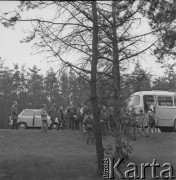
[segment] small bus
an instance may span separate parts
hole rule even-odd
[[[130,107],[134,107],[137,115],[138,114],[140,113],[140,109],[142,109],[144,113],[148,112],[149,108],[152,108],[155,114],[156,126],[162,131],[160,132],[164,132],[170,129],[176,131],[176,91],[165,91],[154,90],[150,91],[144,91],[136,92],[130,96],[128,103],[129,108]]]

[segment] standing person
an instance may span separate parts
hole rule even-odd
[[[55,122],[56,114],[56,104],[54,103],[51,107],[48,113],[48,115],[49,115],[52,122],[53,124]]]
[[[146,137],[149,137],[149,127],[150,129],[149,124],[149,120],[148,113],[146,113],[145,116],[143,123],[145,129],[145,133]]]
[[[87,114],[91,112],[91,109],[89,105],[85,103],[84,107],[82,109],[83,114],[83,118],[85,118],[85,116],[89,115]]]
[[[63,108],[61,105],[59,112],[59,116],[60,128],[62,129],[66,129],[65,120],[63,109]]]
[[[70,120],[71,113],[71,109],[69,105],[67,108],[66,114],[67,118],[68,122],[67,120],[68,124],[68,129],[71,130],[71,118]]]
[[[88,146],[90,140],[92,143],[93,145],[94,143],[94,126],[93,115],[92,117],[91,113],[88,113],[87,117],[86,115],[83,121],[83,125],[85,129],[86,135],[86,143]]]
[[[155,132],[155,117],[154,113],[150,107],[149,110],[147,114],[148,114],[149,121],[150,133],[152,128],[153,132],[154,134]]]
[[[42,133],[45,132],[46,133],[48,129],[47,115],[46,109],[46,105],[44,103],[42,106],[41,113],[42,127]]]
[[[70,109],[69,117],[70,119],[70,130],[74,130],[75,128],[75,115],[76,115],[74,107],[72,106]]]
[[[78,108],[76,113],[75,120],[75,129],[78,130],[79,130],[79,126],[81,115],[80,108]]]
[[[16,129],[17,129],[17,124],[18,114],[17,105],[17,101],[14,101],[12,106],[11,109],[11,118],[13,121],[13,127],[11,128]]]
[[[69,108],[67,107],[64,113],[65,117],[65,129],[68,130],[69,130],[70,126],[69,112]]]
[[[83,111],[84,109],[82,105],[79,110],[80,111],[80,115],[79,120],[80,128],[84,127],[83,126],[83,122],[84,116]]]

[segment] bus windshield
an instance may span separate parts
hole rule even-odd
[[[130,97],[128,105],[131,106],[135,106],[139,105],[140,101],[140,96],[138,95],[134,95]]]

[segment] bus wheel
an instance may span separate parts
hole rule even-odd
[[[175,133],[176,131],[176,121],[175,119],[173,129]]]

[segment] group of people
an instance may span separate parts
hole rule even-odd
[[[47,117],[48,114],[53,124],[57,121],[58,123],[59,121],[59,129],[64,130],[78,130],[83,129],[83,131],[86,136],[86,144],[90,144],[89,143],[90,140],[93,145],[94,141],[94,122],[93,118],[92,113],[89,106],[86,105],[78,108],[73,107],[75,106],[69,106],[64,111],[62,105],[58,111],[57,109],[57,105],[54,103],[51,107],[47,114],[46,106],[44,103],[42,106],[41,112],[42,128],[42,132],[47,132],[48,128]],[[142,109],[140,110],[140,114],[136,116],[135,110],[133,107],[130,112],[129,109],[125,109],[124,116],[122,117],[123,119],[123,124],[122,122],[123,129],[126,135],[130,132],[132,132],[132,137],[135,141],[136,137],[136,133],[138,129],[144,134],[148,137],[149,137],[152,128],[153,132],[155,132],[155,116],[154,112],[152,108],[149,108],[148,112],[144,113]],[[111,132],[115,129],[116,125],[114,121],[113,114],[113,108],[108,109],[104,106],[103,105],[100,111],[100,123],[102,131],[102,135],[105,136],[111,131]],[[18,112],[17,111],[17,103],[15,100],[11,109],[11,117],[13,120],[13,128],[16,129],[17,127]]]
[[[57,108],[56,104],[53,104],[49,110],[48,113],[53,124],[57,121],[58,123],[59,121],[59,129],[64,130],[79,130],[82,125],[83,127],[83,120],[85,115],[84,111],[85,107],[76,108],[72,106],[66,108],[64,112],[62,105],[58,111],[57,112]],[[47,122],[45,122],[47,118],[46,106],[45,104],[42,106],[41,117],[43,124],[42,129],[46,129],[47,127]],[[44,131],[46,130],[42,130],[42,132]]]
[[[154,109],[151,107],[150,106],[147,112],[144,112],[141,108],[139,114],[136,114],[135,109],[133,108],[129,111],[130,110],[126,110],[126,116],[124,117],[126,121],[125,122],[125,135],[128,134],[129,136],[129,132],[131,132],[131,136],[133,140],[136,140],[137,131],[138,131],[143,134],[147,137],[149,137],[150,133],[153,131],[154,134],[156,131],[156,125]]]
[[[47,108],[45,104],[42,105],[41,111],[42,129],[42,133],[47,132],[48,128],[47,116],[49,115],[52,122],[52,124],[59,122],[59,129],[64,130],[78,130],[82,129],[86,137],[86,144],[89,144],[89,142],[94,143],[94,123],[92,114],[90,106],[86,105],[84,105],[78,108],[73,107],[75,106],[69,106],[64,111],[62,105],[58,111],[55,102],[47,112]],[[107,110],[104,105],[101,110],[100,117],[101,121],[100,122],[103,136],[106,136],[109,128],[113,128],[114,126],[112,122],[112,115],[111,111],[107,111]],[[17,129],[17,122],[18,116],[17,107],[17,103],[15,100],[14,102],[11,109],[11,117],[13,121],[13,129]]]
[[[74,106],[67,107],[65,111],[63,109],[61,105],[59,112],[58,110],[57,112],[56,104],[53,104],[48,112],[48,116],[49,115],[52,122],[53,123],[57,120],[59,123],[59,128],[63,130],[80,130],[80,128],[82,128],[86,137],[86,143],[88,146],[89,142],[94,145],[95,136],[94,138],[94,123],[92,114],[89,107],[88,106],[84,106],[76,109]],[[42,125],[42,132],[46,132],[47,130],[47,118],[46,105],[44,105],[43,104],[41,113]]]
[[[144,132],[147,138],[148,136],[149,138],[149,134],[151,133],[151,129],[152,130],[154,134],[156,131],[156,126],[155,115],[154,110],[150,107],[148,111],[146,112],[148,113],[144,113],[142,109],[140,111],[139,118],[138,122],[139,120],[139,127],[142,133],[143,132]]]

